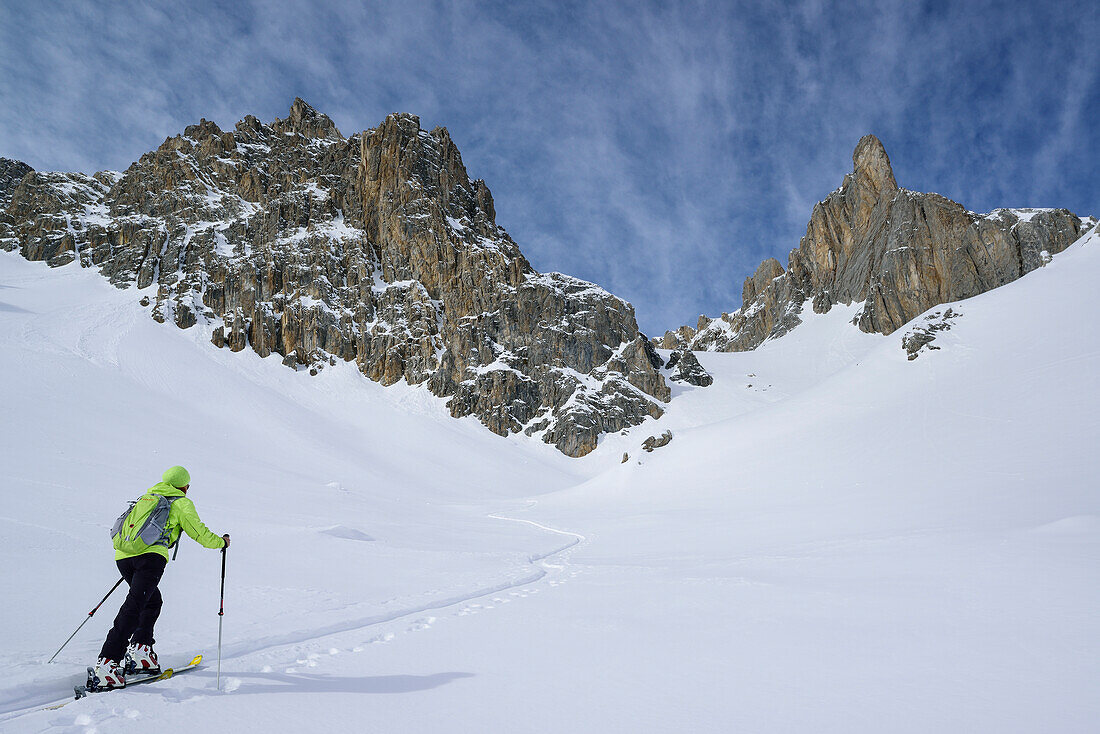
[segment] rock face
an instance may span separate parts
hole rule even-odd
[[[679,382],[685,382],[694,386],[706,387],[713,384],[713,378],[702,366],[692,351],[685,348],[681,348],[672,352],[666,366],[673,371],[670,379]]]
[[[675,350],[686,346],[691,343],[697,333],[697,329],[687,325],[684,325],[673,331],[668,331],[660,338],[653,337],[652,342],[655,348]],[[704,316],[700,316],[698,329],[704,328],[711,320]]]
[[[981,216],[935,193],[918,193],[898,188],[887,153],[878,139],[869,134],[860,140],[853,154],[853,171],[844,178],[842,185],[814,207],[805,236],[789,256],[786,270],[774,259],[766,260],[744,284],[741,309],[713,320],[702,316],[693,336],[690,327],[667,333],[657,344],[670,349],[685,345],[695,350],[746,351],[799,325],[803,305],[809,300],[815,313],[825,313],[835,304],[863,303],[856,322],[862,331],[889,334],[932,306],[971,297],[1012,281],[1040,266],[1095,226],[1095,220],[1081,218],[1064,209],[1001,209]]]
[[[183,328],[203,324],[216,346],[281,355],[286,365],[315,372],[338,359],[352,361],[369,378],[387,385],[405,379],[445,398],[454,417],[474,415],[493,432],[534,434],[572,457],[591,452],[600,436],[661,415],[670,393],[649,340],[639,333],[632,306],[591,284],[558,273],[536,273],[507,233],[496,225],[492,195],[483,181],[470,179],[446,128],[423,131],[415,115],[391,114],[379,127],[345,138],[328,118],[298,98],[286,118],[266,125],[249,115],[229,132],[204,119],[145,155],[124,172],[102,172],[94,175],[36,172],[11,160],[0,163],[0,246],[57,267],[74,261],[96,267],[118,287],[155,288],[150,315]]]
[[[31,167],[22,162],[6,158],[0,157],[0,209],[6,207],[10,201],[15,188],[25,175],[33,171]]]

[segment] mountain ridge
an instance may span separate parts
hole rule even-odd
[[[660,369],[663,363],[637,325],[632,306],[595,285],[560,274],[535,272],[508,234],[496,224],[492,196],[483,180],[470,178],[447,128],[421,131],[416,115],[390,114],[379,126],[345,138],[330,119],[298,98],[286,118],[266,124],[248,115],[229,132],[204,119],[165,141],[122,172],[86,174],[42,173],[6,164],[5,208],[0,213],[0,247],[58,267],[75,261],[98,269],[118,287],[157,288],[142,298],[152,317],[187,329],[200,323],[210,328],[213,344],[238,351],[248,346],[262,356],[278,353],[289,367],[317,372],[336,360],[355,361],[364,376],[387,385],[403,379],[445,398],[454,417],[472,415],[501,436],[522,431],[577,457],[592,451],[602,433],[624,429],[661,414],[671,392]]]
[[[823,314],[837,304],[862,304],[852,321],[866,332],[889,334],[936,305],[975,296],[1039,268],[1096,224],[1064,210],[999,209],[981,216],[938,194],[913,192],[898,186],[885,148],[875,135],[861,137],[842,185],[816,204],[799,247],[789,253],[787,268],[768,257],[743,284],[741,309],[650,339],[639,331],[631,304],[588,282],[558,273],[537,273],[508,234],[497,225],[493,197],[483,179],[471,179],[445,126],[423,131],[415,114],[391,113],[380,125],[345,137],[330,118],[296,97],[287,117],[265,124],[249,114],[229,132],[204,118],[144,155],[124,172],[42,173],[20,162],[0,157],[0,247],[49,264],[95,267],[118,288],[137,287],[153,319],[187,329],[201,324],[216,347],[279,355],[286,366],[315,374],[337,360],[353,361],[365,376],[382,384],[423,384],[458,417],[473,415],[499,436],[523,431],[576,458],[594,450],[601,437],[661,417],[672,392],[666,379],[706,387],[712,380],[690,351],[745,351],[798,327],[805,303]],[[939,325],[913,336],[910,358],[931,341]],[[655,348],[674,350],[667,365]]]
[[[741,308],[714,319],[702,315],[695,326],[682,326],[654,340],[656,347],[739,352],[755,348],[768,339],[783,336],[800,323],[801,304],[811,300],[814,311],[823,314],[837,304],[863,303],[854,321],[863,332],[889,334],[934,306],[968,298],[1013,281],[1037,268],[1095,227],[1096,219],[1079,217],[1065,209],[998,209],[982,216],[939,194],[914,192],[898,186],[885,147],[875,135],[862,136],[853,153],[853,168],[837,189],[815,205],[800,245],[789,253],[787,269],[775,258],[765,259],[743,283]]]

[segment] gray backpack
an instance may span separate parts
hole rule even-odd
[[[170,546],[170,535],[168,523],[172,503],[179,498],[147,493],[137,500],[130,502],[127,508],[115,521],[110,532],[115,549],[129,553],[140,553],[155,545]]]

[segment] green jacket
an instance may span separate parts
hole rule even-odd
[[[211,549],[219,549],[225,546],[224,538],[211,532],[201,521],[192,501],[186,497],[183,491],[164,482],[160,482],[147,490],[147,494],[163,495],[169,498],[177,498],[172,503],[168,521],[169,537],[169,545],[153,545],[136,552],[125,552],[116,548],[114,559],[118,560],[152,552],[156,552],[169,560],[169,547],[177,542],[182,531],[202,545]]]

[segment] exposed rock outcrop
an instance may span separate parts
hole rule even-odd
[[[353,361],[367,377],[386,385],[405,379],[445,398],[454,417],[474,415],[493,432],[537,435],[572,457],[594,449],[600,436],[661,415],[670,393],[649,340],[639,333],[632,306],[594,285],[558,273],[536,273],[507,233],[496,225],[493,198],[483,180],[471,180],[446,128],[423,131],[415,115],[391,114],[379,127],[345,138],[329,118],[298,99],[287,118],[264,124],[250,115],[226,132],[207,119],[190,126],[121,173],[74,174],[22,171],[0,216],[0,247],[58,266],[75,261],[96,267],[118,287],[156,288],[151,316],[186,328],[202,323],[216,346],[281,355],[286,365],[315,372],[336,360]],[[0,176],[13,181],[21,169],[5,160]]]
[[[674,331],[668,331],[660,338],[654,337],[651,341],[655,348],[674,350],[688,346],[696,335],[696,329],[690,326],[685,325]],[[700,320],[701,328],[704,328],[711,320],[706,317],[701,315]]]
[[[742,307],[713,321],[704,317],[688,345],[695,350],[741,351],[755,348],[767,339],[784,335],[801,322],[802,305],[809,301],[816,313],[825,313],[835,304],[864,304],[856,320],[862,331],[889,334],[924,311],[939,304],[968,298],[1012,281],[1037,268],[1095,226],[1095,219],[1083,219],[1064,209],[1001,209],[981,216],[938,194],[913,192],[898,188],[886,150],[874,135],[863,136],[853,152],[853,169],[839,188],[815,206],[800,246],[790,253],[786,270],[774,259],[766,260],[744,284]],[[658,343],[671,349],[682,345],[689,326],[667,334]]]
[[[911,361],[917,358],[922,351],[940,350],[939,346],[933,344],[940,332],[949,331],[954,320],[963,315],[950,307],[943,311],[937,310],[925,316],[923,322],[919,322],[915,325],[902,337],[902,348],[907,352],[907,359]]]
[[[34,171],[30,166],[20,161],[0,157],[0,209],[5,208],[10,201],[15,188],[26,174]]]
[[[667,445],[674,439],[671,430],[663,432],[660,436],[649,436],[642,444],[642,449],[648,453],[650,453],[656,449]]]
[[[681,348],[672,352],[666,366],[673,371],[670,379],[679,382],[685,382],[694,386],[706,387],[713,384],[713,378],[702,366],[692,351],[685,348]]]

